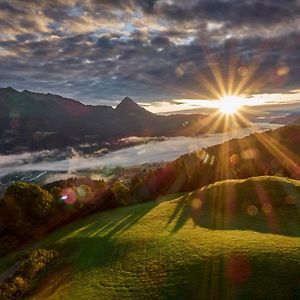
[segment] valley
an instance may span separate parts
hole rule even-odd
[[[42,1],[0,0],[0,300],[293,300],[300,300],[300,0],[92,0]]]

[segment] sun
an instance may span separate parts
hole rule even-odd
[[[239,109],[242,105],[241,99],[239,97],[230,95],[227,95],[220,99],[217,104],[218,109],[224,114],[229,115],[235,114]]]

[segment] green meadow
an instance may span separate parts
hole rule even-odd
[[[31,247],[57,249],[60,255],[56,263],[40,276],[28,299],[266,299],[300,299],[300,182],[278,177],[256,177],[244,180],[230,180],[218,182],[191,193],[168,196],[146,203],[112,210],[95,214],[59,229]],[[12,264],[18,253],[0,260],[0,270],[4,270]]]

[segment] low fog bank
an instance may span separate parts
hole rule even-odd
[[[120,166],[124,167],[156,162],[173,160],[185,153],[194,151],[199,148],[204,148],[227,141],[234,138],[241,138],[255,132],[261,132],[279,127],[282,125],[263,123],[259,123],[251,127],[238,129],[226,133],[208,134],[195,137],[181,137],[167,138],[161,141],[150,141],[150,142],[108,153],[102,156],[92,157],[80,156],[79,154],[66,159],[60,159],[56,160],[52,158],[60,156],[54,151],[45,151],[15,155],[0,156],[0,177],[11,173],[37,171],[62,172],[74,172],[82,170],[91,170],[100,169],[104,167],[111,167]]]

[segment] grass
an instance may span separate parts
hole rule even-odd
[[[34,246],[60,249],[61,257],[59,263],[43,277],[30,299],[300,299],[300,182],[277,177],[258,177],[245,180],[229,180],[213,184],[189,194],[174,195],[152,202],[95,214],[58,230]],[[13,263],[13,256],[0,260],[0,270]]]

